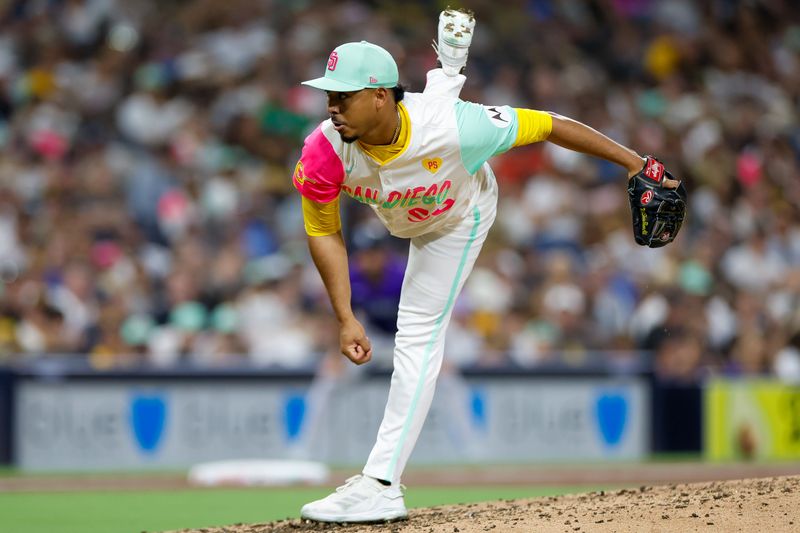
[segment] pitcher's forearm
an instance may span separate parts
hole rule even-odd
[[[327,291],[335,314],[339,322],[343,323],[354,318],[351,305],[351,290],[349,278],[349,269],[346,248],[340,231],[334,234],[323,236],[308,236],[309,249],[313,260],[321,276]]]
[[[586,125],[571,119],[553,113],[553,125],[552,130],[547,140],[565,148],[605,159],[620,165],[627,169],[629,177],[641,170],[644,162],[643,158],[634,151],[614,141],[603,134]]]

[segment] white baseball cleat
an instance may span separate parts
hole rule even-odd
[[[467,63],[468,50],[472,40],[475,23],[475,19],[472,11],[452,9],[448,8],[440,13],[438,27],[438,42],[433,45],[442,68],[447,76],[455,76],[461,73]]]
[[[345,484],[337,488],[335,492],[324,498],[304,505],[301,510],[301,518],[322,522],[373,522],[390,521],[407,519],[408,513],[404,503],[403,493],[400,486],[385,486],[375,479],[364,475],[359,474],[346,480]]]

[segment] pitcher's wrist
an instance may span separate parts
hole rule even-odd
[[[340,326],[342,326],[357,320],[352,310],[347,310],[336,314],[337,320]]]
[[[640,156],[633,151],[632,155],[626,163],[626,167],[628,171],[628,176],[629,178],[639,173],[643,168],[646,162],[646,158]]]

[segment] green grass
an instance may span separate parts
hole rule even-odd
[[[300,507],[306,502],[325,496],[330,490],[326,488],[283,488],[279,489],[217,489],[143,492],[123,491],[57,493],[0,493],[0,529],[5,533],[134,533],[215,526],[238,523],[258,523],[298,516]],[[437,505],[552,495],[598,489],[582,487],[483,487],[469,488],[415,487],[407,493],[406,502],[409,507],[425,507]]]
[[[4,465],[0,465],[0,478],[15,477],[27,477],[31,478],[42,477],[70,478],[75,477],[83,477],[116,478],[122,477],[133,478],[167,476],[184,476],[188,473],[186,468],[142,470],[73,470],[52,470],[30,471],[11,466]]]

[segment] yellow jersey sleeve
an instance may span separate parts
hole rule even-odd
[[[337,233],[341,228],[341,224],[338,195],[334,200],[327,203],[322,203],[311,200],[303,196],[302,201],[303,216],[306,233],[311,236],[324,236]]]
[[[549,136],[552,130],[552,116],[548,113],[540,111],[534,110],[515,108],[517,116],[518,126],[516,138],[513,146],[521,146],[546,140]]]

